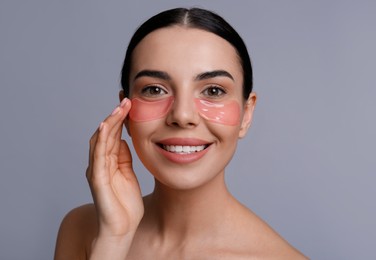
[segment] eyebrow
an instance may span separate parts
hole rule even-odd
[[[195,77],[195,81],[197,81],[209,79],[217,77],[227,77],[234,81],[234,79],[232,75],[228,72],[224,70],[213,70],[215,71],[210,71],[201,73],[199,74]],[[171,80],[171,79],[170,75],[166,72],[155,70],[143,70],[139,72],[135,76],[134,80],[135,80],[141,77],[149,77],[156,78],[164,80]]]
[[[135,80],[141,77],[149,77],[156,78],[164,80],[171,80],[171,78],[168,74],[168,73],[162,71],[152,70],[141,70],[143,71],[138,72],[135,77],[134,80]]]
[[[227,77],[234,81],[234,79],[232,75],[228,72],[224,70],[213,70],[215,71],[210,71],[198,74],[195,79],[196,80],[198,81],[201,80],[209,79],[217,77]]]

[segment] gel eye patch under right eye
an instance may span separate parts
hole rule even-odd
[[[142,100],[138,98],[131,99],[132,105],[131,109],[129,115],[130,119],[135,122],[143,122],[155,120],[166,116],[172,105],[174,98],[173,96],[155,101],[148,101]]]

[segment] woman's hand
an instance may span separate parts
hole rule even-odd
[[[128,251],[137,228],[144,212],[143,203],[140,188],[136,177],[132,167],[132,160],[130,151],[125,141],[121,139],[123,123],[131,107],[131,101],[125,98],[112,114],[103,121],[90,140],[90,149],[89,164],[86,174],[91,190],[97,212],[98,220],[98,234],[93,243],[91,255],[92,259],[97,258],[115,259],[115,256],[125,257]]]

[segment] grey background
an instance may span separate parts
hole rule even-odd
[[[253,127],[247,137],[240,142],[238,151],[227,171],[229,188],[237,198],[263,218],[291,243],[313,259],[376,259],[375,161],[376,133],[375,111],[376,5],[373,1],[136,1],[17,1],[0,1],[0,222],[0,259],[52,259],[57,231],[62,218],[72,208],[92,201],[84,175],[87,164],[88,140],[98,125],[118,103],[119,77],[126,46],[136,27],[148,17],[164,9],[180,6],[199,6],[217,11],[237,29],[247,43],[254,66],[255,90],[259,96]],[[136,159],[135,166],[145,195],[152,190],[153,180]]]

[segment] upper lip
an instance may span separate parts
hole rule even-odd
[[[167,138],[169,139],[164,139],[157,142],[158,144],[167,145],[173,145],[190,146],[210,145],[210,142],[199,139],[193,138]]]

